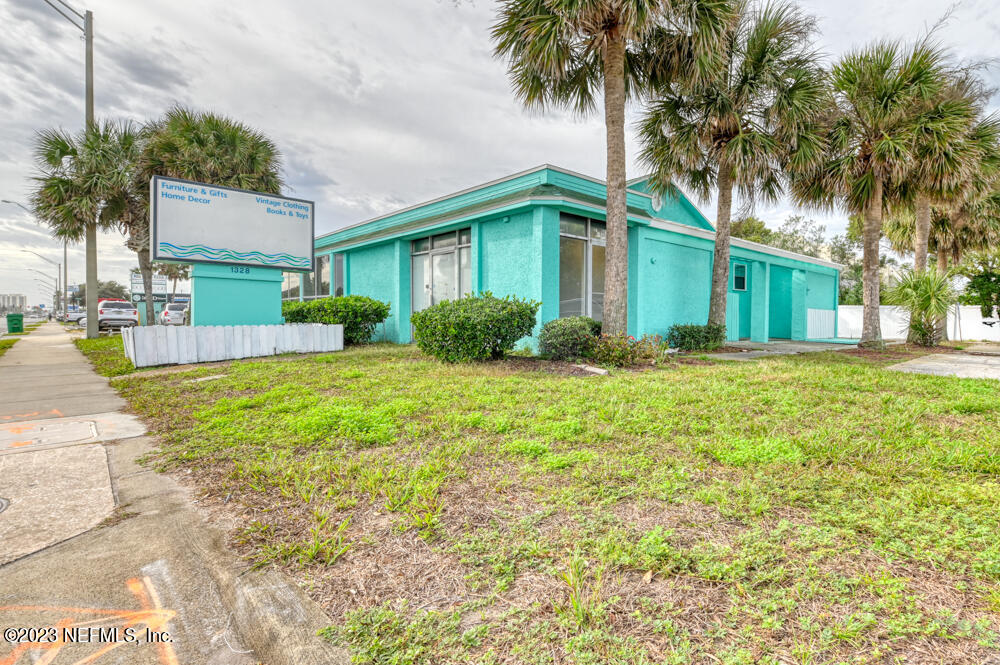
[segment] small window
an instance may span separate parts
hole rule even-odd
[[[733,289],[736,291],[746,291],[746,282],[747,268],[746,264],[738,263],[734,264],[733,277]]]
[[[421,238],[412,242],[412,253],[420,253],[429,251],[430,247],[430,238]]]
[[[574,215],[564,213],[560,215],[560,233],[564,235],[569,235],[587,238],[587,219]]]
[[[606,240],[606,227],[605,223],[591,220],[590,225],[590,238],[597,240]]]
[[[456,246],[456,232],[451,232],[443,234],[433,236],[432,241],[432,246],[435,250]]]
[[[471,228],[467,228],[459,230],[459,245],[465,246],[471,244]]]

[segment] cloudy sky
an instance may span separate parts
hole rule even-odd
[[[96,110],[98,117],[127,117],[140,121],[157,116],[174,102],[230,115],[267,132],[281,148],[290,195],[316,201],[318,233],[546,162],[603,178],[605,166],[602,118],[582,118],[560,112],[524,112],[511,96],[503,64],[492,60],[488,33],[497,4],[486,0],[370,0],[366,2],[297,0],[287,2],[200,0],[92,0],[89,7],[95,14]],[[0,21],[5,33],[0,45],[0,198],[27,201],[32,171],[31,146],[35,130],[55,126],[77,131],[83,124],[83,42],[76,30],[41,0],[0,0]],[[801,4],[820,19],[822,50],[831,57],[876,38],[916,38],[951,6],[941,0],[802,0]],[[25,292],[33,303],[51,300],[28,267],[45,272],[54,268],[20,249],[29,249],[61,262],[62,248],[16,206],[0,204],[0,292]],[[963,0],[938,38],[962,58],[993,58],[999,55],[1000,13],[993,0]],[[100,278],[125,282],[135,259],[116,234],[99,237]],[[83,281],[83,247],[69,249],[70,284]],[[775,228],[794,208],[780,205],[756,211]],[[829,235],[844,230],[841,215],[812,215],[827,224]],[[629,177],[641,174],[631,136]],[[713,218],[712,203],[701,206]]]

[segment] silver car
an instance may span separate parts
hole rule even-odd
[[[159,324],[164,325],[185,325],[187,314],[187,305],[180,303],[170,303],[165,305],[164,309],[159,313]]]

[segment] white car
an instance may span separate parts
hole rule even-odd
[[[187,314],[187,305],[182,303],[168,303],[159,314],[159,324],[164,325],[185,325]]]
[[[135,305],[127,301],[121,300],[110,300],[106,299],[98,302],[98,328],[118,328],[126,326],[134,326],[139,324],[139,314]]]

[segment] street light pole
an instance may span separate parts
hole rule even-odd
[[[64,239],[64,253],[62,267],[63,274],[62,291],[63,308],[64,318],[68,317],[68,241]],[[4,199],[0,199],[0,203],[5,203],[15,205],[19,207],[33,217],[34,215],[31,210],[21,203],[16,201]],[[34,252],[29,252],[52,263],[52,261]]]
[[[93,53],[93,13],[88,9],[82,14],[69,5],[65,0],[44,0],[48,5],[84,34],[85,45],[85,127],[88,132],[95,124],[94,110]],[[85,229],[86,280],[87,295],[87,338],[98,338],[97,311],[97,301],[95,295],[98,289],[97,282],[97,236],[96,219],[86,222]],[[82,25],[66,12],[67,11],[82,21]]]
[[[23,249],[20,251],[32,254],[41,259],[51,264],[56,266],[56,275],[54,279],[56,292],[55,290],[54,306],[56,307],[55,313],[58,314],[59,286],[59,277],[62,266],[57,262],[53,261],[34,251]],[[31,270],[52,279],[52,277],[41,271],[29,268]]]

